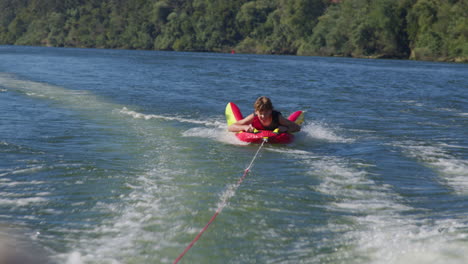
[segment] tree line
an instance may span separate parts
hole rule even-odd
[[[0,44],[98,48],[228,52],[232,50],[241,53],[366,57],[468,62],[468,0],[258,0],[67,0],[0,0]]]

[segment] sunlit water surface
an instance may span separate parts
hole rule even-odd
[[[221,213],[192,249],[182,259],[180,263],[468,263],[468,65],[407,61],[199,53],[45,48],[0,46],[0,233],[39,247],[55,263],[172,263],[205,225],[223,201],[227,202]],[[242,184],[235,186],[259,146],[243,144],[226,131],[224,108],[228,101],[237,103],[245,115],[251,113],[253,101],[260,95],[268,95],[278,110],[287,115],[297,110],[305,110],[306,120],[293,145],[265,145]]]

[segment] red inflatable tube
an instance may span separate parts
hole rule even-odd
[[[236,137],[240,140],[244,142],[253,143],[262,143],[266,137],[269,143],[278,144],[288,144],[294,141],[294,135],[290,133],[275,133],[274,131],[266,130],[260,130],[252,133],[248,132],[240,132],[236,133]],[[242,114],[239,109],[234,103],[231,102],[226,105],[226,117],[228,126],[237,121],[243,119]],[[300,125],[303,121],[303,111],[296,111],[289,116],[288,119]]]

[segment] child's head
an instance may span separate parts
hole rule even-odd
[[[268,97],[262,96],[255,101],[254,106],[254,110],[260,112],[269,111],[273,110],[273,108],[271,100]]]

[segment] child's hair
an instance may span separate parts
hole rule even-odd
[[[261,96],[255,101],[254,106],[254,110],[257,111],[264,111],[273,110],[273,106],[271,101],[268,97],[264,96]]]

